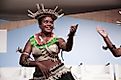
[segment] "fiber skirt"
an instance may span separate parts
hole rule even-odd
[[[51,68],[51,73],[49,73],[53,75],[51,76],[47,79],[45,78],[40,70],[37,69],[39,68],[35,68],[35,71],[33,75],[33,79],[29,79],[32,80],[75,80],[72,75],[71,72],[71,70],[70,69],[65,67],[64,64],[59,64],[61,65],[58,65],[52,69]]]
[[[57,79],[58,80],[75,80],[72,75],[71,72],[69,72],[67,73],[62,75],[61,78]]]

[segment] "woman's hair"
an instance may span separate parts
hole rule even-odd
[[[42,24],[42,20],[46,17],[51,17],[53,21],[57,19],[52,15],[48,14],[47,14],[45,15],[44,15],[39,18],[38,19],[38,24],[41,25]]]

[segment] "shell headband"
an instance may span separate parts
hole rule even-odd
[[[28,10],[28,16],[35,19],[38,19],[45,15],[50,14],[48,15],[52,15],[56,18],[55,19],[62,17],[64,14],[63,12],[62,14],[62,10],[61,8],[58,12],[57,10],[58,6],[55,7],[55,9],[45,9],[43,4],[41,4],[41,8],[40,10],[40,5],[38,4],[36,4],[37,8],[37,10],[34,14],[32,11]]]

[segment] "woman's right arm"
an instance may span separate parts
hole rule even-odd
[[[108,36],[108,34],[105,30],[105,29],[101,27],[98,27],[96,28],[98,33],[102,36],[107,46],[112,53],[115,57],[120,57],[121,55],[121,48],[118,48],[113,44]]]
[[[19,63],[21,66],[28,67],[36,67],[37,66],[37,62],[35,61],[29,60],[32,49],[32,46],[29,40],[28,40],[26,44],[20,57],[20,59]]]
[[[31,52],[32,50],[32,46],[29,40],[28,40],[23,50],[23,52],[21,56],[20,55],[20,59],[19,63],[21,66],[28,67],[38,67],[42,72],[44,76],[45,74],[46,79],[49,75],[49,70],[45,67],[47,66],[45,66],[38,61],[33,61],[29,59],[30,57]]]

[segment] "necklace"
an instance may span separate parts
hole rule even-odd
[[[30,41],[32,45],[37,47],[38,48],[44,48],[48,47],[53,44],[57,42],[58,42],[58,38],[54,36],[56,35],[52,34],[54,35],[48,39],[46,43],[44,40],[40,35],[36,34],[30,37]]]
[[[42,32],[40,33],[35,34],[35,38],[36,38],[38,44],[41,45],[48,43],[50,41],[55,37],[53,33],[49,34],[49,36],[47,36],[43,33]]]

